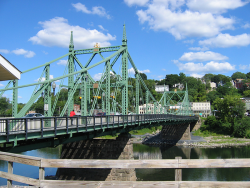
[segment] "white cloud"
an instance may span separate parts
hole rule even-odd
[[[248,23],[246,23],[246,24],[242,26],[242,27],[246,29],[249,28],[250,28],[250,24]]]
[[[200,45],[216,47],[220,47],[224,48],[236,46],[246,46],[250,44],[250,34],[248,34],[244,33],[244,34],[233,36],[232,36],[229,34],[220,34],[216,37],[201,41],[199,41],[199,43]]]
[[[48,53],[49,52],[43,51],[43,52],[46,56]]]
[[[210,49],[207,47],[190,47],[189,50],[198,51],[206,51]]]
[[[102,25],[98,25],[99,28],[104,31],[109,31],[105,29]]]
[[[157,76],[158,79],[162,79],[166,76],[162,75]]]
[[[194,73],[189,75],[192,77],[197,78],[201,78],[205,75],[204,74],[200,74]]]
[[[23,96],[19,96],[17,97],[21,99],[22,97]]]
[[[28,58],[30,58],[36,55],[35,54],[33,51],[29,51],[22,49],[18,49],[14,50],[11,52],[17,55],[23,55]]]
[[[250,1],[234,0],[188,0],[187,2],[187,6],[188,6],[190,10],[195,11],[204,12],[208,12],[216,14],[220,14],[225,12],[229,9],[235,9],[243,6],[247,4]]]
[[[73,31],[74,37],[74,45],[76,49],[83,48],[93,48],[94,44],[99,43],[102,47],[109,46],[111,45],[109,41],[114,40],[116,40],[116,37],[109,34],[104,34],[96,30],[97,29],[92,30],[83,28],[79,26],[72,26],[68,24],[68,20],[61,17],[57,17],[48,21],[40,22],[39,23],[43,28],[43,30],[41,30],[34,36],[29,39],[30,42],[31,40],[34,44],[38,44],[46,46],[54,46],[63,47],[67,48],[69,44],[70,36],[71,31]]]
[[[146,10],[139,10],[136,12],[138,16],[140,22],[143,23],[148,22],[150,28],[156,31],[160,30],[169,32],[177,39],[182,39],[188,37],[212,37],[217,35],[223,30],[229,29],[233,29],[234,19],[232,18],[226,18],[220,15],[214,15],[211,13],[207,13],[193,12],[189,10],[181,11],[183,10],[174,11],[170,10],[169,7],[170,1],[156,0],[149,4]]]
[[[128,72],[129,74],[133,74],[134,76],[135,72],[135,71],[133,67],[129,69],[128,68]],[[139,70],[138,68],[138,72],[141,73],[150,73],[150,70],[149,69],[143,70]]]
[[[93,78],[95,81],[99,81],[101,78],[103,74],[101,73],[97,73],[99,74],[95,74],[93,77]]]
[[[0,49],[0,53],[3,53],[8,54],[10,51],[6,49]]]
[[[175,61],[175,63],[178,67],[180,71],[185,71],[183,72],[195,74],[200,73],[198,74],[205,73],[222,72],[226,72],[235,70],[235,66],[230,64],[231,63],[225,62],[221,63],[212,61],[205,64],[201,63],[197,63],[189,62],[184,64],[177,61]]]
[[[86,6],[85,5],[80,3],[75,3],[77,4],[72,4],[73,7],[78,11],[82,11],[83,13],[92,14],[96,14],[100,16],[105,17],[109,19],[111,18],[111,17],[102,6],[98,6],[92,7],[92,11],[88,10]]]
[[[149,0],[124,0],[125,3],[129,6],[138,5],[139,6],[143,6],[147,4]]]
[[[66,66],[68,61],[69,60],[61,60],[56,64],[61,65],[62,65]]]
[[[193,40],[189,40],[183,41],[185,43],[192,44],[196,41],[192,39]]]
[[[45,81],[46,80],[45,77],[42,77],[40,81],[41,82]],[[51,75],[50,74],[49,79],[53,79],[53,75]],[[40,78],[39,78],[35,80],[34,81],[38,82]]]
[[[201,61],[199,62],[214,60],[218,61],[220,60],[224,60],[228,59],[228,57],[221,55],[221,54],[209,51],[205,51],[207,52],[192,52],[184,53],[180,59],[179,57],[179,60],[184,61]]]
[[[4,86],[0,81],[0,87],[3,87]]]
[[[161,69],[164,71],[166,71],[166,69]]]
[[[138,70],[139,72],[144,73],[150,73],[150,70],[148,69],[144,70],[141,70],[143,71]]]
[[[244,70],[250,69],[250,65],[241,65],[240,63],[239,68],[239,69]]]

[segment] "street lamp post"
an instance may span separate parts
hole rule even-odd
[[[52,84],[53,92],[54,97],[55,96],[55,92],[56,84],[54,81]]]

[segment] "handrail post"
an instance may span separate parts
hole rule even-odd
[[[44,178],[45,176],[45,168],[43,167],[39,167],[39,179],[39,183],[42,183],[40,181],[46,179]]]
[[[9,119],[6,119],[6,141],[9,142]]]
[[[13,174],[13,162],[8,161],[8,172],[9,174]],[[7,180],[7,188],[12,188],[12,180],[8,179]]]
[[[176,168],[175,171],[175,181],[182,181],[182,169]],[[178,168],[179,166],[179,160],[183,158],[181,157],[176,157],[174,158],[178,160]]]

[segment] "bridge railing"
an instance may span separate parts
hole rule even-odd
[[[46,159],[38,157],[34,157],[4,152],[0,152],[0,160],[7,161],[8,163],[8,172],[0,171],[0,177],[7,179],[7,186],[12,188],[12,181],[15,181],[40,187],[57,187],[61,186],[64,187],[68,186],[95,187],[120,187],[118,188],[137,187],[170,187],[178,188],[185,187],[220,187],[235,188],[240,187],[242,188],[249,187],[249,181],[235,181],[231,182],[221,181],[182,181],[182,169],[195,168],[250,168],[250,159],[182,159],[181,157],[177,157],[174,159],[152,160],[109,160],[73,159]],[[96,168],[98,171],[98,168],[117,168],[121,169],[134,168],[145,168],[143,169],[152,168],[168,168],[175,169],[175,181],[103,181],[81,181],[59,180],[45,180],[45,168]],[[39,179],[35,179],[14,174],[13,173],[13,162],[39,167]]]
[[[118,115],[96,116],[85,116],[63,117],[47,117],[25,118],[12,118],[0,119],[0,135],[6,135],[6,141],[9,142],[9,136],[15,134],[26,134],[25,138],[28,139],[28,134],[38,132],[42,135],[40,136],[43,137],[43,133],[47,131],[54,131],[55,137],[58,130],[66,130],[66,134],[68,134],[68,130],[73,128],[81,131],[82,132],[86,131],[90,131],[98,129],[102,129],[103,127],[108,128],[124,126],[130,126],[158,122],[162,122],[190,120],[195,120],[198,118],[194,116],[186,116],[167,114],[134,114],[132,115]]]

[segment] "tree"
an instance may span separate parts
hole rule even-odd
[[[243,95],[246,97],[250,97],[250,90],[247,90],[243,92]]]
[[[0,112],[1,114],[5,114],[6,111],[11,108],[11,105],[9,99],[5,97],[1,97],[0,100]]]
[[[166,75],[165,83],[167,86],[168,84],[170,89],[173,88],[173,85],[179,83],[180,82],[179,77],[177,74],[169,74],[171,75]]]
[[[213,74],[209,73],[210,74],[206,74],[201,78],[207,82],[209,81],[213,81],[212,80],[214,76]]]
[[[218,98],[214,101],[214,105],[215,109],[219,111],[218,115],[222,122],[227,123],[231,123],[226,125],[229,125],[229,130],[230,134],[232,134],[234,130],[234,125],[236,118],[237,118],[241,119],[244,115],[245,109],[245,104],[240,98],[240,96],[236,95],[227,95],[223,98],[224,99]]]
[[[183,82],[186,77],[186,75],[185,74],[181,72],[180,74],[179,72],[179,79],[180,83],[184,84],[183,83]]]
[[[246,79],[246,74],[240,72],[236,72],[234,73],[233,73],[232,77],[231,75],[232,80],[241,79]]]
[[[226,95],[236,95],[238,94],[238,90],[235,88],[233,86],[230,82],[225,83],[223,86],[218,86],[216,91],[217,91],[220,98],[222,98]]]
[[[212,92],[207,93],[207,100],[211,102],[212,105],[214,101],[218,98],[219,98],[218,92],[216,91],[210,91]]]
[[[250,73],[249,71],[246,75],[247,79],[250,79]]]
[[[139,73],[141,77],[143,80],[147,80],[147,75],[144,73]]]

